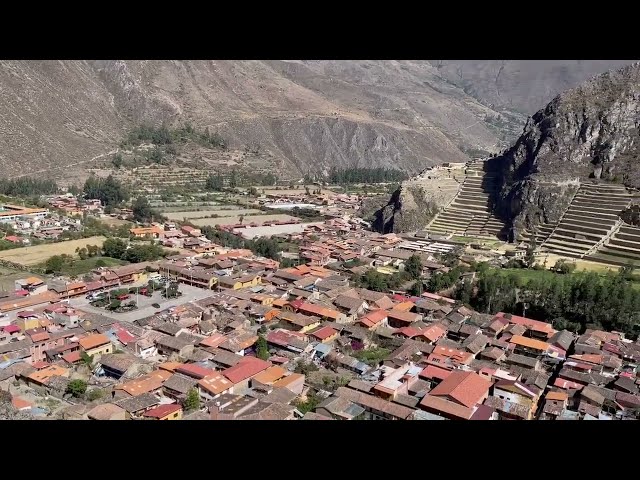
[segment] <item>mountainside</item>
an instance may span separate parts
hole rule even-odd
[[[640,172],[639,168],[640,144],[638,129],[640,121],[640,62],[613,72],[606,73],[560,95],[529,119],[520,138],[505,154],[498,158],[502,166],[502,183],[499,203],[499,214],[513,222],[514,234],[523,229],[530,230],[540,222],[555,223],[570,201],[577,182],[600,181],[619,183],[636,188],[640,188]]]
[[[465,81],[473,86],[456,81],[452,62],[439,67],[431,61],[91,61],[0,61],[0,169],[8,177],[42,173],[59,178],[109,158],[128,131],[142,124],[180,125],[187,122],[222,136],[231,150],[259,151],[281,175],[297,176],[326,170],[332,166],[380,166],[401,168],[413,173],[443,161],[460,162],[501,150],[520,128],[525,118],[512,108],[498,103],[494,110],[483,93],[490,90],[491,77],[466,66]],[[518,90],[511,96],[519,101],[527,97],[527,91]]]
[[[631,60],[437,60],[430,62],[437,67],[440,75],[460,87],[468,94],[494,109],[499,110],[506,109],[528,115],[542,108],[557,95],[596,75],[631,64]]]

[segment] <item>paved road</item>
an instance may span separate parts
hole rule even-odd
[[[166,300],[161,296],[159,292],[150,297],[146,297],[141,295],[138,298],[140,308],[130,312],[120,313],[111,312],[103,308],[99,308],[89,305],[89,300],[83,297],[71,299],[69,304],[79,310],[97,314],[103,315],[118,321],[130,322],[153,315],[157,311],[180,305],[205,298],[213,294],[212,291],[181,284],[180,291],[184,294],[177,299]],[[156,302],[160,304],[160,308],[155,308],[150,305]],[[135,301],[137,296],[133,293],[130,300]]]

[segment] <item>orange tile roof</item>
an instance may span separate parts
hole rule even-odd
[[[37,277],[33,276],[32,276],[25,279],[25,282],[31,285],[35,285],[42,284],[43,282],[43,280]]]
[[[402,302],[395,305],[392,310],[408,312],[416,305],[413,302],[407,301],[406,302]]]
[[[565,392],[549,392],[546,396],[547,401],[548,400],[553,400],[566,401],[568,398],[568,394]]]
[[[487,393],[493,383],[474,372],[466,372],[458,370],[452,372],[427,395],[437,397],[443,397],[466,407],[471,408],[480,402]]]
[[[278,388],[283,387],[287,387],[291,384],[301,379],[302,378],[304,382],[305,375],[303,374],[293,373],[280,379],[273,384],[273,387]]]
[[[216,372],[198,381],[198,385],[203,389],[209,393],[213,395],[218,395],[231,388],[234,384],[220,373]]]
[[[69,370],[65,368],[61,367],[57,365],[51,365],[51,366],[41,370],[32,373],[27,377],[31,380],[40,384],[42,384],[52,377],[57,376],[68,376]]]
[[[459,419],[470,419],[473,414],[473,409],[450,401],[445,398],[426,394],[420,403],[421,406],[427,410],[446,414],[446,415],[455,417]]]
[[[18,409],[18,410],[30,408],[32,407],[32,403],[31,403],[24,399],[20,397],[13,397],[11,401],[14,408]]]
[[[288,303],[288,301],[284,299],[279,298],[274,300],[272,305],[281,308]]]
[[[300,306],[299,310],[305,313],[309,313],[317,316],[330,318],[336,320],[341,317],[341,313],[335,310],[323,307],[322,306],[305,302]]]
[[[508,316],[503,312],[499,312],[493,319],[501,319],[503,318],[509,322],[509,323],[522,325],[530,329],[535,331],[547,333],[551,333],[555,332],[552,325],[546,322],[534,320],[529,318],[515,315]]]
[[[392,319],[410,323],[413,322],[418,321],[422,318],[420,314],[397,310],[392,309],[392,310],[387,311],[387,317]]]
[[[116,388],[124,391],[133,397],[159,389],[167,379],[171,377],[173,374],[165,370],[157,370],[144,376],[128,382],[116,386]]]
[[[308,335],[319,339],[323,341],[337,334],[338,332],[330,326],[325,325],[312,332],[308,333]]]
[[[165,362],[158,365],[158,368],[169,372],[173,372],[178,368],[184,365],[180,362]]]
[[[360,322],[368,326],[373,326],[378,324],[388,317],[387,311],[381,309],[379,310],[375,310],[365,315],[359,319],[359,323]]]
[[[106,335],[102,334],[93,334],[79,339],[79,344],[84,350],[88,350],[110,343],[110,341]]]
[[[546,342],[530,338],[524,337],[520,335],[514,335],[509,339],[509,343],[513,343],[513,344],[542,351],[547,351],[550,345]]]
[[[24,298],[8,300],[0,303],[0,312],[7,312],[37,305],[43,303],[53,302],[59,299],[59,297],[54,291],[46,291],[41,294],[24,297]]]
[[[254,376],[253,379],[261,383],[268,385],[273,383],[282,378],[288,371],[279,366],[272,366]]]

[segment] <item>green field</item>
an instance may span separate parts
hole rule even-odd
[[[109,267],[121,266],[126,264],[129,262],[109,257],[92,257],[83,260],[77,259],[73,259],[72,263],[68,264],[65,264],[62,270],[62,274],[72,277],[80,276],[85,274],[100,266]]]
[[[518,269],[510,269],[504,268],[502,269],[496,269],[500,275],[505,276],[512,274],[518,277],[524,285],[532,279],[541,280],[547,278],[549,279],[557,275],[564,275],[548,270]],[[640,290],[640,277],[632,281],[632,285],[634,289]],[[583,270],[577,270],[569,275],[580,275],[587,272]],[[603,276],[607,273],[605,270],[601,272],[596,272]]]

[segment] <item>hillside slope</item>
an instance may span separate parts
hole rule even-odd
[[[298,176],[311,172],[321,172],[333,166],[381,166],[401,168],[416,173],[431,165],[447,161],[458,162],[501,150],[520,127],[525,118],[508,110],[494,111],[483,98],[477,99],[467,94],[439,68],[428,61],[94,61],[2,61],[0,71],[0,167],[7,177],[42,173],[59,178],[109,157],[128,130],[143,123],[178,125],[190,121],[194,126],[221,134],[231,149],[258,148],[283,175]],[[478,75],[475,87],[480,91],[488,80]]]

